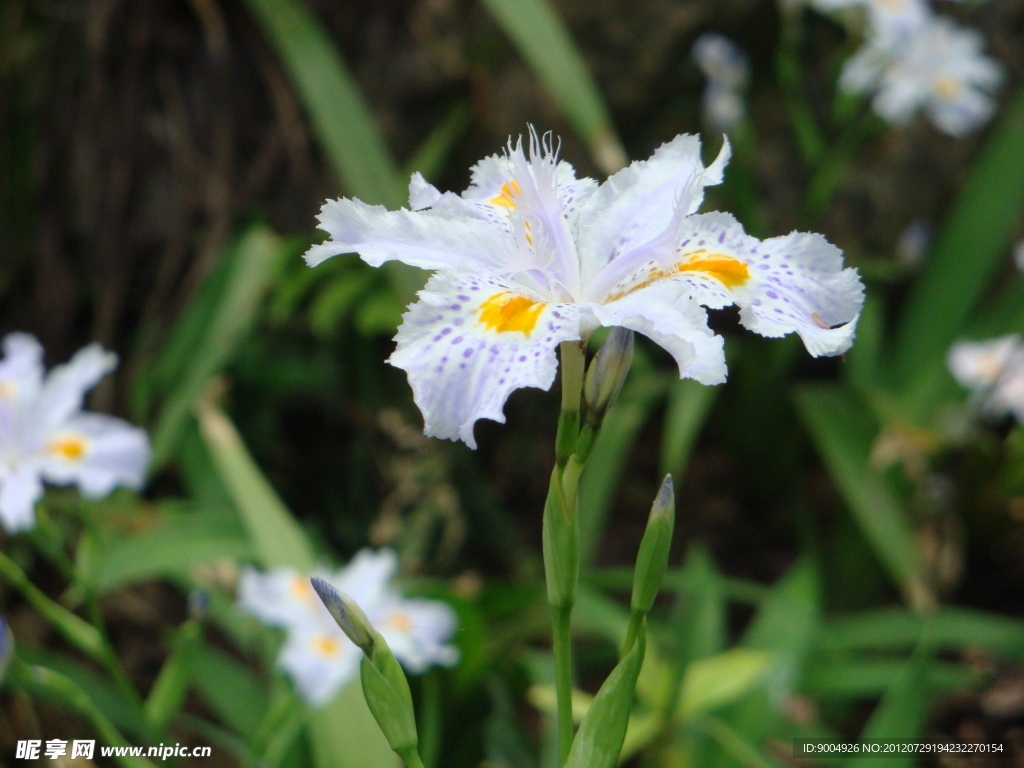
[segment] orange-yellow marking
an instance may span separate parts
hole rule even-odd
[[[961,91],[961,85],[958,80],[948,75],[944,75],[937,78],[934,83],[936,93],[943,99],[951,100],[957,97]]]
[[[691,253],[685,260],[677,262],[669,271],[656,267],[651,271],[646,279],[635,285],[608,298],[610,303],[662,279],[686,272],[699,272],[717,280],[730,289],[744,284],[750,277],[748,266],[735,258],[722,254],[708,254],[702,250]]]
[[[17,387],[15,383],[10,381],[0,381],[0,399],[14,399],[17,393]]]
[[[390,613],[386,621],[388,625],[397,631],[403,633],[408,633],[412,628],[412,624],[411,620],[407,614],[399,613]]]
[[[313,648],[314,652],[320,655],[328,657],[337,655],[341,649],[341,645],[338,639],[324,635],[320,635],[313,640]]]
[[[86,452],[88,446],[85,439],[77,436],[69,436],[52,440],[47,446],[47,452],[58,458],[70,461],[77,461],[82,459]]]
[[[533,330],[546,304],[534,302],[528,298],[511,293],[507,292],[497,294],[488,299],[481,305],[480,314],[480,321],[490,329],[500,332],[518,331],[528,336]]]
[[[517,206],[514,198],[520,194],[520,188],[516,180],[512,180],[501,185],[499,194],[489,199],[490,204],[502,206],[513,209]]]
[[[290,581],[289,588],[292,596],[305,602],[312,602],[312,587],[303,577],[297,576]]]

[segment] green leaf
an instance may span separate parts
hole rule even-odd
[[[734,648],[722,653],[695,661],[688,666],[683,680],[678,712],[679,716],[686,719],[708,712],[740,699],[762,681],[774,662],[774,656],[771,652],[746,648]]]
[[[187,348],[187,355],[175,367],[174,382],[163,403],[152,433],[153,458],[152,467],[158,468],[171,458],[178,445],[191,410],[207,382],[229,362],[239,343],[254,325],[260,304],[271,283],[280,271],[285,259],[293,255],[293,249],[266,227],[254,226],[247,230],[236,242],[225,257],[231,266],[222,286],[218,285],[213,310],[200,330],[186,312],[174,333],[177,339],[170,342],[172,351]]]
[[[925,616],[903,609],[887,609],[834,618],[824,625],[822,633],[822,645],[828,648],[847,650],[888,650],[913,648],[926,632],[931,647],[938,651],[980,648],[1016,661],[1024,660],[1024,621],[980,611],[958,608],[943,608]]]
[[[928,660],[927,654],[919,651],[915,653],[911,660],[892,681],[881,701],[860,735],[861,741],[874,740],[917,739],[921,736],[933,692],[926,684],[925,672]],[[907,753],[895,755],[869,755],[846,761],[850,766],[865,766],[869,768],[908,767],[917,763],[916,755]]]
[[[482,0],[483,4],[501,26],[588,146],[595,163],[606,173],[613,173],[626,165],[626,155],[616,134],[607,108],[589,68],[560,17],[546,0]]]
[[[796,402],[800,413],[818,450],[868,542],[895,582],[910,596],[924,588],[920,583],[915,546],[906,513],[899,500],[870,464],[870,455],[877,428],[871,412],[854,396],[845,389],[831,386],[803,387],[797,394]]]
[[[979,155],[951,210],[919,279],[912,288],[897,334],[892,360],[896,383],[907,395],[907,404],[919,413],[928,413],[931,400],[923,396],[920,382],[928,381],[931,369],[942,366],[949,346],[961,331],[969,314],[1005,258],[1006,251],[1024,210],[1024,175],[1016,171],[1024,166],[1024,92],[1023,88],[1003,107],[1002,116]]]
[[[246,0],[246,4],[264,30],[294,83],[319,141],[332,166],[339,181],[348,193],[369,203],[397,207],[405,202],[406,186],[399,173],[369,107],[365,101],[354,78],[346,66],[335,44],[302,3],[292,0]]]
[[[355,680],[345,687],[331,704],[312,715],[309,725],[314,762],[317,768],[396,768],[399,764],[398,758],[392,751],[366,704],[359,681]]]
[[[250,669],[223,651],[201,643],[192,656],[193,683],[206,705],[223,721],[238,733],[248,736],[254,735],[262,720],[268,696],[267,690],[258,682]]]
[[[619,663],[604,682],[585,715],[573,741],[565,768],[614,768],[620,756],[632,708],[634,692],[646,649],[646,633],[641,629],[637,640],[632,649]]]
[[[889,659],[857,658],[846,660],[829,655],[808,668],[801,689],[815,698],[863,699],[867,698],[874,699],[884,694],[894,681],[905,673],[908,662],[904,659]],[[928,688],[938,690],[944,689],[961,690],[975,688],[982,684],[983,676],[977,671],[960,664],[935,662],[928,665],[925,671],[925,682]]]
[[[201,641],[201,627],[197,621],[189,620],[182,624],[175,632],[172,642],[172,650],[161,669],[145,703],[145,710],[150,721],[158,732],[166,728],[180,710],[187,696],[192,676],[192,666],[196,651]]]
[[[152,528],[119,540],[104,547],[90,576],[91,587],[101,594],[112,589],[155,578],[186,577],[195,565],[220,559],[246,560],[253,556],[253,548],[237,521],[227,514],[220,514],[212,509],[201,512],[181,513],[168,513]]]
[[[316,565],[315,556],[308,540],[248,451],[236,429],[227,416],[211,403],[203,401],[197,409],[201,432],[216,466],[237,508],[254,547],[259,562],[264,568],[291,567],[307,573]]]

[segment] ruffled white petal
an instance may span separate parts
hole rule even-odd
[[[332,256],[344,253],[357,253],[369,264],[375,267],[394,259],[422,269],[454,268],[472,264],[487,264],[501,258],[507,247],[502,231],[484,220],[449,213],[436,208],[420,211],[388,211],[385,207],[368,205],[358,200],[341,199],[326,201],[319,215],[320,228],[328,232],[330,238],[327,242],[311,247],[304,256],[308,264],[314,266]]]
[[[363,549],[358,552],[346,567],[337,572],[332,579],[327,579],[336,589],[352,598],[364,611],[373,612],[376,606],[382,602],[388,592],[388,587],[396,572],[398,565],[397,556],[393,550],[383,549],[376,551],[369,549]]]
[[[7,532],[12,533],[31,529],[35,522],[35,505],[42,496],[43,488],[38,468],[31,463],[25,462],[5,472],[0,471],[0,521]]]
[[[679,368],[680,378],[691,378],[708,385],[726,381],[726,367],[722,337],[716,335],[708,328],[706,311],[690,297],[691,287],[680,280],[661,279],[644,286],[604,305],[591,305],[592,310],[602,325],[627,327],[647,336],[671,353]]]
[[[303,699],[317,708],[330,703],[345,685],[357,678],[361,651],[336,627],[319,630],[303,629],[290,632],[276,662],[289,675]]]
[[[1018,334],[1012,334],[981,342],[959,341],[952,346],[947,356],[947,365],[954,378],[964,387],[971,390],[978,390],[992,386],[1001,378],[1013,359],[1024,352],[1024,339]]]
[[[409,672],[418,674],[435,665],[449,667],[458,662],[458,650],[448,643],[456,628],[457,618],[453,609],[445,603],[431,600],[398,598],[381,607],[380,613],[372,619],[374,624],[396,657]]]
[[[293,569],[285,568],[276,569],[268,573],[263,573],[251,568],[242,569],[239,580],[238,595],[238,606],[269,625],[290,628],[308,627],[315,628],[325,626],[320,613],[327,613],[310,584],[308,576]]]
[[[43,348],[33,336],[25,333],[16,332],[8,334],[3,338],[2,347],[4,355],[0,362],[0,401],[22,401],[34,397],[38,391],[44,374],[43,361]]]
[[[33,420],[42,431],[57,428],[82,409],[86,393],[117,366],[117,357],[114,353],[104,350],[101,345],[94,343],[79,350],[68,363],[52,368],[43,384],[33,412]]]
[[[481,321],[484,304],[502,294],[522,294],[521,288],[491,273],[478,270],[457,273],[446,271],[435,274],[420,293],[420,300],[409,308],[396,337],[397,347],[389,362],[407,372],[416,402],[424,416],[426,435],[463,441],[475,449],[473,426],[482,417],[504,423],[503,406],[511,391],[523,387],[549,388],[555,376],[557,365],[556,348],[561,341],[580,339],[578,307],[550,302],[535,308],[535,323],[528,333],[517,330],[496,331]]]
[[[604,282],[613,282],[632,270],[632,266],[615,267],[650,258],[650,254],[672,247],[679,224],[686,215],[696,211],[703,199],[703,187],[720,183],[731,152],[727,138],[716,160],[706,169],[700,157],[700,138],[690,135],[681,135],[660,147],[649,160],[637,161],[610,177],[589,197],[579,215],[579,248],[583,284],[587,286],[586,299],[601,292]],[[616,273],[616,278],[608,278],[606,270]]]
[[[82,413],[64,422],[60,427],[47,435],[41,464],[44,478],[49,482],[62,485],[75,484],[89,498],[102,498],[121,485],[137,491],[142,486],[150,453],[148,439],[145,432],[120,419],[100,414]],[[67,445],[69,441],[77,448],[71,455],[58,449],[62,445]],[[50,449],[46,446],[56,446],[57,450]]]

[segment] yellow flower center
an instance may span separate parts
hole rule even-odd
[[[17,393],[17,387],[15,383],[11,381],[0,381],[0,399],[14,399]]]
[[[536,324],[542,311],[547,304],[534,302],[526,297],[506,292],[494,295],[482,303],[480,310],[480,321],[490,329],[500,332],[506,332],[517,331],[529,336]]]
[[[395,630],[402,633],[408,633],[412,628],[412,622],[409,616],[403,613],[390,613],[386,620],[386,623]]]
[[[325,635],[318,635],[313,642],[313,651],[320,656],[329,657],[336,656],[341,650],[341,644],[339,639]]]
[[[289,590],[293,597],[307,603],[312,601],[313,597],[312,592],[312,587],[304,577],[296,576],[291,581],[289,585]]]
[[[520,194],[520,188],[516,180],[512,180],[501,185],[499,194],[489,199],[489,202],[493,205],[503,206],[513,210],[517,206],[514,198]]]
[[[68,436],[53,440],[47,444],[46,449],[50,455],[67,461],[78,461],[82,459],[87,451],[88,447],[88,443],[84,438],[77,436]]]
[[[961,91],[961,84],[957,79],[948,75],[944,75],[936,78],[934,85],[936,93],[942,98],[950,100],[956,98]]]

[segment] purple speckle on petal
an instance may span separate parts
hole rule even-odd
[[[463,336],[459,336],[452,340],[452,346],[457,345],[461,343],[464,339],[464,337]]]
[[[472,348],[468,348],[464,350],[463,355],[464,358],[469,358],[473,353],[473,352]]]
[[[469,301],[470,297],[466,295],[461,295],[461,294],[456,297],[461,301]]]
[[[520,362],[524,362],[527,360],[527,356],[523,355],[520,355],[519,360]]]
[[[769,298],[773,299],[777,299],[778,298],[778,294],[776,292],[772,291],[767,291],[766,294]]]
[[[445,327],[440,331],[440,335],[443,336],[450,334],[452,330],[450,327]]]

